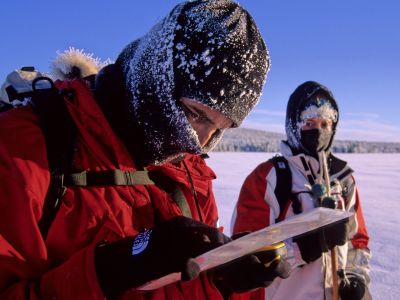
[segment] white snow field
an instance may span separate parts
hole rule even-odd
[[[372,283],[371,292],[374,300],[400,300],[400,186],[400,154],[338,154],[337,156],[347,161],[352,168],[358,185],[365,219],[370,238],[370,248],[372,252],[371,271]],[[223,152],[211,152],[207,163],[216,172],[217,178],[214,182],[214,190],[218,205],[220,217],[220,222],[226,234],[230,234],[230,219],[242,184],[246,176],[260,163],[273,156],[273,153]]]

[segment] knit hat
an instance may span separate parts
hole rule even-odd
[[[182,97],[190,98],[222,113],[233,121],[235,127],[239,125],[259,100],[269,66],[269,56],[263,40],[253,20],[247,11],[234,2],[223,0],[198,1],[178,4],[165,19],[156,25],[144,36],[128,45],[121,53],[115,63],[121,68],[124,77],[127,94],[130,102],[131,118],[145,133],[149,154],[156,151],[179,152],[200,153],[208,151],[222,133],[218,132],[207,149],[201,148],[196,134],[186,118],[178,100]]]
[[[337,103],[331,91],[326,87],[314,81],[307,81],[297,87],[290,97],[288,102],[286,114],[286,125],[285,123],[288,144],[290,145],[293,150],[301,151],[302,147],[301,142],[301,129],[307,119],[313,118],[330,119],[332,122],[332,133],[327,151],[332,143],[336,130],[337,124],[339,120],[339,112]]]
[[[222,113],[233,121],[237,128],[259,99],[269,65],[269,59],[267,49],[253,20],[250,15],[235,3],[227,1],[200,1],[187,5],[182,11],[177,20],[178,26],[175,31],[174,48],[174,71],[177,95],[194,99]]]

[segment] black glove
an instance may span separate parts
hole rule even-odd
[[[297,243],[301,253],[302,258],[305,262],[309,263],[316,260],[322,256],[322,252],[327,252],[333,248],[338,245],[343,245],[347,242],[348,236],[349,219],[345,219],[333,224],[331,224],[323,228],[300,236],[292,239]]]
[[[100,286],[107,297],[116,296],[121,292],[130,288],[137,287],[145,283],[173,272],[182,272],[182,280],[189,280],[197,277],[200,271],[198,266],[192,258],[230,241],[230,239],[214,228],[189,218],[180,216],[158,225],[152,229],[141,233],[135,237],[128,237],[112,243],[100,244],[95,251],[95,261],[96,271]]]
[[[341,300],[363,300],[372,299],[368,289],[364,282],[365,281],[354,273],[347,273],[346,279],[344,279],[344,276],[339,274],[341,278],[341,282],[339,288],[339,295]]]
[[[226,300],[233,293],[240,293],[252,290],[256,288],[267,287],[276,277],[287,278],[290,274],[291,267],[288,262],[281,258],[278,253],[274,253],[271,251],[264,251],[244,256],[211,270],[213,282]]]

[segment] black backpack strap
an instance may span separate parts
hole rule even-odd
[[[85,187],[94,186],[123,186],[146,185],[155,185],[167,192],[179,207],[183,215],[187,217],[192,217],[189,205],[188,205],[187,200],[177,182],[165,175],[159,172],[143,170],[141,171],[125,171],[116,169],[118,170],[89,171],[85,171],[77,173],[64,174],[64,186],[71,186]]]
[[[150,178],[154,181],[157,186],[167,192],[178,206],[182,213],[182,215],[187,217],[192,218],[191,211],[186,198],[179,186],[179,184],[171,178],[164,174],[160,172],[150,172],[149,174]]]
[[[298,200],[292,192],[292,174],[287,160],[282,156],[278,155],[273,157],[269,160],[273,165],[275,169],[276,173],[276,186],[274,192],[279,204],[280,210],[280,214],[276,220],[276,222],[283,220],[287,204],[291,199],[294,212],[299,213],[301,208]]]
[[[15,107],[12,106],[14,105],[12,105],[9,103],[5,102],[1,100],[0,101],[0,113],[5,112]]]
[[[64,184],[67,186],[77,186],[81,187],[96,186],[121,186],[144,185],[153,185],[156,183],[149,177],[149,173],[147,170],[139,171],[125,171],[117,169],[118,170],[91,171],[86,171],[75,173],[65,174],[64,179]]]
[[[74,91],[60,91],[55,87],[53,82],[48,77],[38,77],[32,82],[33,89],[33,93],[31,98],[31,102],[34,110],[39,119],[39,123],[45,137],[48,160],[50,169],[53,174],[61,174],[69,171],[72,167],[72,161],[77,135],[77,128],[71,116],[66,107],[65,98],[70,98],[74,97]],[[36,89],[36,83],[42,80],[51,82],[51,88],[47,89]]]
[[[77,129],[67,109],[64,101],[66,96],[73,97],[73,91],[59,91],[54,85],[51,79],[44,77],[38,77],[32,83],[32,88],[31,103],[34,111],[38,117],[40,126],[45,139],[49,168],[51,175],[50,183],[44,203],[42,216],[39,222],[39,227],[44,238],[46,238],[48,231],[60,205],[60,200],[64,194],[66,189],[64,182],[64,173],[69,171],[72,167],[72,162],[77,134]],[[36,89],[36,84],[42,80],[48,81],[52,87],[45,89]]]
[[[41,219],[39,221],[39,228],[44,239],[45,239],[58,210],[60,206],[62,197],[63,197],[66,191],[66,188],[63,183],[63,175],[52,175],[50,179],[50,183],[47,192],[44,202]]]

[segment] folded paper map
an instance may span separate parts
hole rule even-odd
[[[219,247],[205,253],[194,259],[199,264],[201,272],[228,262],[262,248],[303,234],[349,218],[353,214],[349,212],[320,207],[304,213],[294,216],[283,221],[251,233]],[[142,290],[153,290],[180,280],[181,276],[180,272],[170,274],[156,280],[149,282],[137,289]]]

